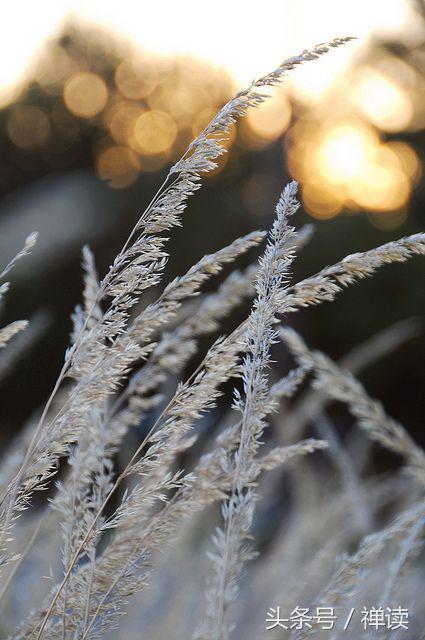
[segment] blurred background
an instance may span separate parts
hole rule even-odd
[[[337,0],[215,1],[214,6],[188,0],[173,3],[137,3],[130,0],[70,2],[60,0],[32,3],[16,0],[9,4],[0,26],[0,252],[3,265],[16,253],[31,230],[38,230],[41,238],[31,257],[21,261],[11,275],[12,287],[2,311],[1,325],[21,317],[34,320],[32,341],[0,374],[2,401],[1,445],[13,435],[46,398],[59,371],[69,339],[71,313],[81,294],[80,251],[85,242],[93,248],[102,275],[171,165],[231,95],[257,76],[274,68],[285,57],[336,36],[355,35],[359,40],[293,72],[269,101],[235,127],[228,142],[228,153],[191,201],[182,228],[173,233],[167,279],[183,272],[196,260],[252,229],[269,227],[281,188],[290,176],[299,181],[303,207],[296,219],[297,227],[309,222],[315,224],[315,234],[293,267],[296,281],[345,256],[423,229],[425,195],[421,171],[425,123],[425,6],[422,0],[379,0],[344,3]],[[392,266],[341,294],[335,303],[308,309],[289,318],[310,344],[338,358],[368,337],[403,318],[420,316],[425,307],[424,264],[418,257],[403,265]],[[382,399],[389,413],[401,420],[417,439],[423,438],[425,349],[421,331],[401,348],[366,370],[361,376],[371,394]],[[379,464],[390,464],[387,454]]]

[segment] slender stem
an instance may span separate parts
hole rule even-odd
[[[46,521],[50,511],[46,508],[42,516],[37,523],[22,553],[19,559],[15,564],[4,583],[4,584],[0,592],[0,602],[1,602],[7,590],[14,578],[22,563],[26,557],[33,544],[39,533],[43,525]]]
[[[85,640],[93,625],[103,605],[115,587],[121,579],[128,567],[139,552],[140,548],[150,532],[149,526],[145,533],[139,541],[136,547],[124,565],[119,573],[115,578],[103,596],[98,605],[87,628],[85,630],[81,640]],[[180,487],[162,510],[161,514],[163,518],[169,509],[178,499],[183,491],[183,487]]]
[[[204,359],[188,379],[185,384],[178,393],[173,396],[161,413],[148,433],[140,444],[125,468],[117,478],[111,489],[103,501],[83,539],[80,544],[58,588],[46,613],[35,640],[40,640],[45,627],[59,596],[71,574],[73,569],[79,558],[94,528],[111,497],[127,474],[133,463],[145,446],[167,412],[183,391],[202,367],[205,361],[205,357]]]
[[[235,469],[230,497],[228,506],[229,512],[226,520],[225,533],[225,537],[223,563],[223,570],[220,576],[220,585],[218,609],[218,617],[214,633],[215,640],[220,640],[223,635],[223,630],[225,610],[225,587],[227,579],[227,575],[229,552],[229,538],[232,527],[235,503],[234,499],[236,491],[241,491],[239,476],[240,472],[240,463],[242,456],[244,445],[244,435],[247,429],[248,416],[251,410],[251,401],[252,381],[251,379],[249,389],[244,407],[244,411],[241,423],[241,434],[238,449],[238,454],[236,457]]]
[[[114,267],[111,267],[108,273],[103,280],[90,310],[88,312],[83,325],[79,332],[75,341],[68,354],[57,379],[53,389],[44,407],[36,429],[29,445],[27,451],[20,469],[15,477],[14,483],[19,486],[23,476],[25,468],[32,453],[39,436],[52,403],[65,377],[73,357],[81,342],[83,336],[96,305],[103,299],[109,282],[114,272]],[[134,235],[140,224],[140,221],[145,219],[163,190],[169,178],[169,173],[155,194],[139,220],[132,230],[119,254],[122,254],[126,251]],[[100,324],[101,319],[96,322],[94,329]],[[166,188],[172,187],[176,183],[176,180]],[[7,494],[1,498],[0,504],[3,501]],[[51,423],[56,422],[54,418]],[[13,497],[16,498],[16,492]]]
[[[66,375],[75,353],[79,347],[93,312],[96,306],[103,298],[109,282],[114,272],[114,267],[111,267],[108,273],[103,280],[96,295],[95,299],[89,311],[73,345],[68,353],[53,389],[45,405],[21,466],[12,483],[13,488],[7,508],[4,526],[0,538],[0,546],[12,521],[13,509],[19,490],[20,486],[25,474],[25,470],[36,445],[40,441],[39,437],[42,431],[45,421],[54,399]],[[165,186],[170,176],[169,172],[164,181],[155,194],[139,220],[132,230],[119,254],[124,254],[130,243],[132,238],[139,227],[141,220],[145,220],[157,200],[165,189]],[[52,420],[50,426],[54,425],[58,417],[65,408],[66,404]],[[1,505],[7,496],[8,489],[0,500]],[[178,179],[178,175],[176,178],[167,188],[168,189],[172,187]],[[101,319],[96,322],[92,330],[100,324]]]

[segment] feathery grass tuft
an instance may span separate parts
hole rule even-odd
[[[292,264],[313,232],[309,224],[297,233],[291,223],[299,207],[296,182],[289,182],[280,196],[272,229],[253,232],[201,259],[184,274],[162,286],[167,259],[167,233],[180,224],[190,197],[200,188],[203,174],[214,169],[231,125],[268,98],[259,91],[279,83],[289,71],[353,40],[339,38],[290,58],[239,93],[222,108],[172,168],[105,275],[99,278],[93,254],[87,246],[82,250],[83,300],[73,313],[70,344],[54,388],[38,418],[32,419],[4,454],[0,477],[0,569],[4,570],[0,587],[0,631],[13,640],[129,638],[223,640],[262,637],[267,609],[279,601],[291,608],[304,603],[339,607],[350,598],[370,602],[375,593],[375,605],[390,606],[394,598],[408,594],[415,612],[418,574],[419,535],[424,515],[423,495],[425,455],[403,426],[387,415],[379,401],[371,399],[353,374],[419,333],[416,321],[396,325],[350,353],[338,364],[311,348],[287,324],[290,314],[335,298],[348,286],[390,263],[399,263],[425,252],[425,234],[418,233],[348,257],[300,282],[290,284]],[[363,463],[369,452],[366,435],[401,457],[415,484],[396,471],[381,476],[364,474]],[[215,335],[193,371],[184,373],[206,337],[220,331],[222,321],[241,303],[252,299],[250,315],[227,335]],[[361,429],[353,439],[341,438],[324,406],[331,400],[345,401]],[[268,236],[259,259],[242,270],[235,269],[211,292],[203,293],[203,286]],[[275,375],[271,348],[281,340],[297,360],[295,368]],[[19,319],[0,330],[0,349],[27,325]],[[3,271],[2,278],[35,246],[36,234],[31,234],[18,254]],[[286,519],[280,530],[270,517],[271,506],[279,496]],[[129,632],[124,615],[134,603],[136,631]],[[218,405],[227,406],[226,386],[234,388],[232,411],[218,411]],[[49,498],[39,495],[42,510],[32,505],[34,493],[49,489]],[[317,624],[295,634],[300,638],[318,632]],[[197,621],[182,612],[185,607],[200,612]],[[219,504],[222,516],[209,543]],[[301,435],[310,423],[318,438]],[[256,556],[255,548],[263,552],[261,562],[246,562]],[[343,631],[337,624],[333,637],[343,639]],[[270,542],[264,530],[276,528]],[[7,283],[0,286],[0,296],[7,292]],[[22,584],[27,603],[18,595]]]

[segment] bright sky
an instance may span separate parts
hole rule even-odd
[[[296,54],[300,50],[340,35],[355,35],[363,39],[373,32],[388,32],[404,29],[410,18],[409,0],[304,0],[215,0],[208,2],[197,0],[10,0],[5,4],[0,25],[0,55],[3,62],[0,68],[0,91],[4,91],[20,79],[45,41],[59,30],[62,23],[70,14],[101,25],[128,37],[148,50],[162,54],[188,53],[199,56],[217,65],[223,65],[231,72],[239,85],[247,83],[254,77],[275,67],[283,57]],[[319,84],[334,75],[359,48],[351,44],[346,53],[331,57],[320,70],[327,78],[319,77],[312,64],[308,66]]]

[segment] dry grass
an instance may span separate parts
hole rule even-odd
[[[244,271],[233,271],[214,292],[198,296],[204,283],[249,249],[262,243],[266,233],[257,231],[200,260],[187,273],[169,283],[153,302],[139,306],[143,293],[160,284],[167,258],[165,232],[179,224],[188,199],[201,185],[201,175],[213,169],[230,126],[249,109],[258,107],[267,97],[258,91],[279,82],[289,70],[351,40],[344,37],[289,59],[228,102],[172,168],[102,281],[89,248],[83,250],[84,289],[82,305],[74,312],[72,340],[56,384],[36,424],[33,420],[3,456],[0,483],[1,633],[15,639],[124,638],[189,638],[213,640],[285,637],[283,628],[266,631],[266,610],[279,605],[289,613],[295,606],[332,606],[344,616],[346,605],[410,606],[410,629],[421,629],[417,598],[419,538],[424,515],[425,455],[401,425],[387,415],[379,402],[371,399],[353,373],[410,337],[413,328],[400,325],[348,357],[342,368],[323,354],[309,349],[298,334],[281,323],[301,308],[333,300],[344,288],[389,263],[402,262],[425,251],[425,234],[417,234],[347,258],[296,284],[289,285],[291,264],[311,233],[309,228],[297,233],[291,222],[298,207],[296,183],[285,186],[276,207],[276,217],[260,260]],[[276,468],[283,465],[294,495],[283,526],[260,559],[252,562],[259,527],[275,526],[266,509],[280,482]],[[246,298],[254,298],[249,317],[231,333],[214,340],[194,372],[184,381],[181,373],[198,348],[199,339],[219,329],[221,320]],[[368,437],[401,456],[411,481],[400,472],[370,478],[361,473]],[[345,401],[362,431],[348,443],[342,442],[325,410],[329,400]],[[229,380],[234,386],[233,408],[205,445],[200,426],[207,415],[212,424],[217,402]],[[282,339],[298,362],[282,379],[272,384],[270,349]],[[143,420],[150,422],[147,434],[117,472],[114,460],[125,451],[128,433]],[[31,508],[33,493],[50,488],[64,459],[68,462],[43,510]],[[27,325],[19,320],[0,330],[0,348]],[[315,424],[318,437],[302,439],[308,422]],[[299,638],[321,630],[314,626],[292,631]],[[15,261],[32,249],[36,239],[31,235]],[[331,637],[350,637],[338,621]],[[318,451],[321,464],[310,463],[309,454]],[[383,507],[389,515],[377,532]],[[184,458],[191,461],[188,469],[180,467]],[[221,503],[221,517],[214,509]],[[312,391],[304,389],[312,379]]]

